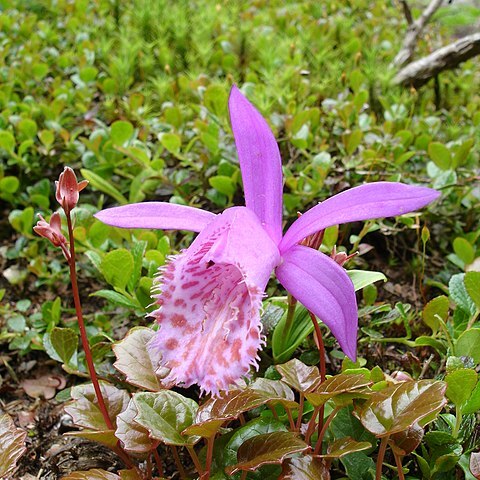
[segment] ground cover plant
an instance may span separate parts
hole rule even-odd
[[[151,2],[137,0],[130,5],[114,2],[1,2],[0,169],[1,234],[0,276],[0,478],[132,479],[141,478],[423,479],[480,478],[478,433],[480,341],[479,164],[478,61],[474,57],[417,89],[397,85],[395,62],[411,16],[420,23],[426,5],[413,3],[359,2]],[[480,11],[475,5],[439,3],[411,53],[421,57],[464,35],[474,40]]]

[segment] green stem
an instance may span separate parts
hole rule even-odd
[[[447,342],[449,346],[450,352],[453,353],[454,351],[454,347],[452,338],[448,330],[448,328],[446,324],[442,318],[437,314],[435,314],[435,316],[439,323],[439,325],[444,334],[445,334]]]
[[[452,435],[455,439],[456,438],[458,437],[462,421],[462,418],[463,414],[460,408],[458,407],[456,407],[456,420],[453,432],[452,431]]]
[[[288,294],[288,303],[287,314],[285,322],[285,325],[283,333],[282,338],[285,339],[289,338],[291,327],[292,329],[293,320],[296,307],[297,301],[292,295]],[[284,345],[282,343],[282,349]]]
[[[480,309],[477,309],[475,313],[469,321],[467,326],[467,330],[471,329],[476,321],[480,314]]]

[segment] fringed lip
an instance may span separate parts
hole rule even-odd
[[[150,350],[161,354],[164,365],[172,370],[166,380],[187,386],[197,383],[205,393],[217,394],[248,373],[251,367],[257,367],[258,350],[264,342],[261,333],[260,310],[264,290],[273,269],[280,261],[278,249],[253,213],[244,207],[236,207],[228,210],[219,216],[199,235],[190,248],[171,259],[159,273],[154,290],[154,297],[159,308],[152,314],[160,325],[160,329],[149,346]]]

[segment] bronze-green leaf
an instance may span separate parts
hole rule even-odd
[[[237,464],[226,469],[229,475],[241,470],[253,471],[262,466],[268,464],[280,464],[286,456],[294,453],[306,451],[311,448],[305,442],[292,432],[273,432],[270,433],[258,435],[247,440],[239,447],[237,454]]]
[[[113,430],[107,430],[101,431],[86,429],[82,429],[84,430],[64,433],[66,434],[64,435],[84,438],[91,441],[95,441],[104,445],[109,448],[113,449],[117,446],[118,441]]]
[[[186,428],[193,424],[198,408],[198,403],[175,392],[167,390],[153,393],[143,392],[135,394],[133,398],[139,414],[135,417],[135,421],[149,431],[151,437],[169,445],[175,445],[179,446],[196,444],[200,437],[196,436],[183,436],[182,433]]]
[[[159,360],[152,359],[147,349],[147,344],[156,333],[151,329],[144,327],[136,327],[131,329],[124,339],[118,342],[113,346],[113,350],[117,359],[113,366],[125,375],[128,382],[143,389],[151,391],[158,391],[165,388],[169,385],[162,386],[160,379],[168,374],[169,370],[160,366]]]
[[[358,441],[350,437],[344,437],[333,442],[327,449],[327,453],[320,456],[323,458],[339,458],[345,455],[352,453],[361,451],[366,450],[372,447],[372,445],[370,442],[362,441]]]
[[[418,446],[421,442],[424,435],[424,430],[418,423],[414,423],[411,427],[406,430],[393,434],[389,439],[389,444],[395,453],[400,456],[404,456],[414,451]]]
[[[73,401],[65,407],[65,411],[72,416],[74,423],[78,426],[98,431],[104,431],[108,429],[98,405],[96,396],[92,383],[72,387],[71,394]],[[110,418],[115,426],[116,418],[120,413],[126,409],[130,398],[128,394],[125,390],[121,390],[110,384],[104,382],[100,382],[100,386]]]
[[[477,480],[480,480],[480,453],[472,452],[470,459],[470,463],[469,467],[472,474]]]
[[[361,406],[357,407],[355,413],[365,428],[378,437],[390,435],[408,429],[415,423],[426,417],[430,418],[441,410],[447,401],[445,397],[446,384],[440,381],[422,380],[414,382],[405,382],[397,384],[375,393]]]
[[[93,469],[86,471],[78,471],[70,473],[66,476],[62,477],[62,480],[120,480],[121,477],[113,473],[100,469]]]
[[[121,414],[117,416],[117,428],[114,435],[122,442],[123,447],[128,453],[141,456],[156,448],[158,441],[155,441],[150,438],[148,430],[135,421],[135,417],[139,414],[135,403],[133,399],[131,399],[126,409]]]
[[[291,387],[300,392],[306,392],[317,387],[321,380],[317,366],[308,366],[299,360],[297,359],[293,359],[285,363],[275,367],[282,376],[282,380]]]
[[[341,374],[331,377],[321,384],[312,392],[306,394],[306,397],[314,407],[318,407],[326,403],[331,398],[344,393],[348,393],[373,384],[370,380],[366,379],[365,375],[361,374]]]
[[[15,426],[14,422],[8,414],[4,414],[0,416],[0,479],[10,474],[15,470],[16,464],[19,458],[23,455],[26,450],[25,443],[27,432]]]
[[[303,456],[286,459],[282,465],[282,473],[278,480],[330,480],[330,474],[324,463],[320,458],[309,455],[303,455]]]

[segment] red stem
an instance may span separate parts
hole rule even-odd
[[[405,480],[405,477],[403,471],[402,460],[401,456],[397,455],[394,451],[393,453],[398,471],[398,479],[401,480]]]
[[[321,454],[321,448],[324,436],[331,422],[340,409],[340,408],[336,407],[331,413],[328,417],[324,424],[322,429],[319,434],[318,437],[314,452],[314,455],[318,455]]]
[[[82,344],[84,351],[90,378],[93,384],[98,404],[106,425],[109,430],[116,430],[109,416],[101,389],[96,372],[90,347],[83,317],[81,304],[76,274],[75,250],[73,229],[70,212],[65,212],[67,221],[70,250],[70,258],[67,258],[69,266],[73,297],[81,338]],[[115,451],[129,468],[135,468],[135,466],[124,450],[121,447],[118,440]]]
[[[292,413],[290,409],[285,407],[285,408],[289,422],[290,425],[290,429],[293,431],[295,431],[295,423],[293,418]]]
[[[215,439],[215,435],[213,435],[207,439],[207,449],[206,460],[205,471],[201,478],[203,479],[201,480],[209,480],[211,467],[213,456],[213,451]]]
[[[189,451],[191,457],[199,476],[203,476],[203,469],[197,455],[193,446],[187,446],[187,450]]]
[[[300,392],[300,398],[298,416],[295,430],[298,431],[300,431],[304,408],[304,401],[305,397],[303,392]]]
[[[181,479],[185,479],[187,478],[186,473],[181,462],[176,446],[171,445],[171,448],[175,462],[176,465],[181,478]]]
[[[317,341],[317,345],[319,352],[319,362],[321,382],[325,382],[326,376],[325,350],[322,333],[315,315],[309,311],[310,317],[314,326]],[[323,428],[324,414],[324,407],[323,404],[319,411],[318,434],[319,438]]]
[[[160,477],[163,477],[164,475],[163,463],[156,448],[153,451],[153,453],[156,463],[158,471]]]
[[[376,467],[376,475],[375,479],[377,480],[381,480],[382,476],[382,471],[383,461],[386,449],[389,436],[388,435],[384,437],[382,437],[382,438],[377,458]]]

